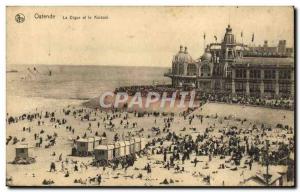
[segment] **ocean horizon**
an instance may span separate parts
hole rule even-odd
[[[164,73],[169,69],[165,67],[135,66],[126,66],[84,65],[61,65],[8,65],[6,71],[6,86],[7,96],[34,97],[39,97],[55,99],[69,99],[88,100],[99,96],[104,91],[112,91],[116,88],[121,86],[140,85],[167,84],[171,83],[170,79],[164,77]]]

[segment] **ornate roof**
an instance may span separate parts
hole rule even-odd
[[[202,61],[207,60],[205,61],[210,61],[212,57],[211,53],[207,52],[205,52],[201,57],[201,58]]]
[[[184,51],[183,52],[183,48],[184,47],[180,46],[180,49],[178,53],[173,57],[173,61],[171,62],[176,63],[174,62],[179,63],[192,63],[194,62],[192,58],[187,51],[187,47],[186,46]]]

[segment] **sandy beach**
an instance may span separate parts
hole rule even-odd
[[[15,145],[10,142],[7,146],[7,178],[12,178],[12,181],[8,184],[12,186],[41,186],[44,179],[55,181],[51,186],[94,186],[99,185],[95,182],[89,182],[89,179],[94,177],[98,174],[102,174],[102,179],[101,186],[205,186],[210,185],[215,186],[230,186],[243,185],[243,181],[258,172],[266,169],[260,163],[254,162],[251,171],[244,167],[243,163],[239,167],[235,172],[230,169],[232,163],[227,163],[229,168],[223,169],[219,169],[220,164],[224,163],[230,156],[220,159],[220,156],[214,156],[211,160],[206,156],[197,156],[199,162],[195,168],[192,160],[196,157],[195,153],[191,155],[190,160],[186,160],[184,164],[179,160],[175,161],[175,164],[185,168],[182,172],[171,169],[164,168],[163,157],[161,154],[152,154],[150,148],[146,154],[138,156],[134,166],[130,167],[126,170],[119,167],[115,170],[110,167],[106,167],[104,171],[102,167],[97,168],[89,165],[92,161],[94,157],[80,157],[70,156],[73,143],[72,139],[85,134],[92,136],[97,132],[100,134],[106,132],[109,143],[113,143],[113,136],[117,133],[120,135],[127,135],[131,133],[137,134],[140,129],[145,129],[140,135],[149,139],[166,137],[167,133],[162,133],[156,136],[151,129],[153,126],[158,127],[163,127],[165,116],[135,117],[133,113],[128,113],[128,119],[129,125],[136,121],[137,127],[128,126],[127,130],[118,125],[115,129],[108,129],[102,121],[108,113],[86,108],[96,119],[95,121],[83,121],[78,118],[67,116],[63,113],[63,109],[68,110],[84,109],[80,100],[63,100],[47,99],[39,100],[39,98],[21,99],[17,97],[10,97],[8,101],[8,108],[7,112],[11,115],[16,116],[23,113],[36,112],[55,111],[57,118],[64,118],[68,121],[66,125],[60,125],[43,118],[40,120],[45,121],[43,126],[37,126],[37,120],[29,121],[24,120],[17,123],[7,124],[6,136],[16,136],[20,140],[24,139],[24,142],[28,142],[33,148],[33,155],[36,159],[35,163],[27,165],[17,165],[11,164],[15,156]],[[171,124],[170,131],[178,133],[180,135],[191,135],[194,137],[205,132],[205,128],[214,127],[211,135],[217,137],[221,136],[219,131],[226,125],[227,127],[234,126],[247,130],[254,124],[258,125],[262,123],[274,127],[279,123],[293,127],[293,111],[279,110],[272,110],[272,109],[235,105],[208,103],[188,116],[201,114],[205,117],[202,124],[199,119],[193,120],[191,124],[177,113],[174,117],[174,122]],[[45,139],[47,135],[57,134],[56,144],[46,149],[43,144],[41,148],[35,147],[34,133],[41,133],[42,129],[44,133],[40,135]],[[286,133],[284,130],[274,129],[268,133],[268,137],[283,141],[282,135]],[[151,148],[159,149],[170,144],[166,140],[162,146],[158,143]],[[50,162],[55,162],[57,171],[55,172],[49,172],[50,166]],[[144,169],[145,163],[151,164],[152,172],[148,173]],[[74,134],[65,129],[67,125],[71,125],[75,130]],[[74,171],[74,161],[80,166],[79,171]],[[117,125],[122,118],[114,118],[113,123]],[[73,180],[81,178],[84,182],[80,184],[74,182]],[[209,184],[203,178],[209,176],[211,179]],[[247,119],[242,125],[237,119]],[[160,184],[164,179],[168,179],[168,184]],[[27,128],[30,127],[30,131],[23,131],[23,127]],[[69,176],[65,178],[66,170],[69,172]],[[231,119],[225,121],[225,118],[230,115]],[[249,157],[243,157],[241,162],[243,162]],[[100,128],[96,127],[99,120]],[[228,174],[232,175],[229,177],[223,177]],[[60,153],[63,160],[59,160]],[[66,159],[68,162],[61,165]],[[142,173],[142,178],[137,176]],[[92,128],[88,128],[90,122]],[[286,135],[291,138],[294,135]],[[16,99],[21,102],[15,103]],[[213,117],[217,114],[218,118]],[[171,154],[166,155],[169,158]],[[182,131],[185,126],[186,130]],[[254,109],[256,113],[252,113]]]

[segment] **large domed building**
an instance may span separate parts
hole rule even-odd
[[[179,52],[173,57],[172,63],[172,67],[174,74],[179,75],[196,75],[196,66],[193,59],[192,58],[187,51],[187,47],[186,46],[183,52],[183,46],[180,46]]]
[[[182,89],[187,88],[194,88],[201,91],[209,93],[216,93],[262,97],[293,97],[294,93],[294,58],[286,56],[273,54],[251,54],[248,50],[257,50],[241,43],[237,43],[232,29],[229,24],[226,29],[224,37],[220,43],[212,43],[207,46],[203,55],[194,60],[190,56],[186,47],[180,46],[178,53],[172,58],[172,68],[169,73],[164,75],[171,78],[173,87]],[[282,42],[278,49],[282,49]],[[292,48],[285,48],[290,50]]]

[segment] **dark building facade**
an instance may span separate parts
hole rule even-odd
[[[183,48],[181,45],[179,52],[173,57],[172,64],[172,68],[164,75],[172,79],[172,86],[180,88],[191,87],[204,92],[213,93],[224,93],[235,95],[262,97],[294,97],[294,58],[292,57],[275,54],[261,54],[253,56],[248,54],[251,52],[250,48],[246,45],[236,42],[231,26],[228,26],[223,39],[221,43],[212,43],[206,46],[205,52],[199,59],[193,60],[191,56],[189,55],[187,47]],[[285,47],[281,51],[286,51],[288,49]],[[279,43],[285,45],[285,42]],[[278,53],[278,48],[275,49]],[[270,50],[266,49],[268,53]]]

